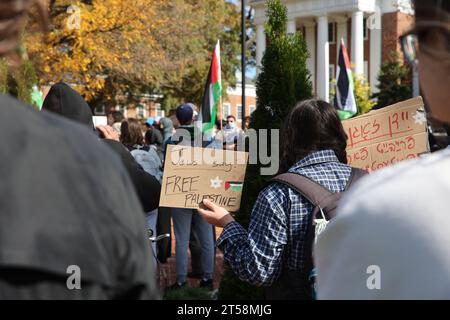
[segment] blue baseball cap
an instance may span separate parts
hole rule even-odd
[[[154,118],[152,117],[148,117],[146,121],[146,124],[150,126],[152,126],[154,122]]]
[[[177,107],[176,111],[176,115],[177,119],[181,122],[187,122],[192,120],[193,118],[193,113],[194,111],[190,104],[186,103],[184,103]]]

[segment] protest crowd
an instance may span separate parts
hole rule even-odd
[[[290,111],[284,122],[280,139],[280,167],[277,174],[260,192],[254,204],[248,229],[239,224],[228,210],[207,199],[202,200],[199,208],[166,207],[160,204],[167,151],[174,146],[199,147],[233,152],[242,151],[240,141],[247,136],[232,115],[214,122],[207,139],[202,139],[202,146],[195,145],[196,123],[205,117],[200,106],[187,102],[178,106],[173,117],[149,117],[143,121],[125,117],[119,110],[108,113],[107,124],[94,125],[91,107],[78,92],[64,82],[52,86],[43,103],[42,112],[32,109],[10,96],[0,95],[0,178],[0,299],[160,299],[163,293],[187,288],[187,278],[199,279],[198,286],[209,291],[216,289],[214,283],[216,251],[222,252],[225,261],[240,280],[264,288],[266,299],[450,299],[450,199],[450,152],[448,148],[374,172],[355,168],[348,161],[348,136],[334,105],[318,99],[299,101]],[[433,116],[444,123],[450,123],[449,91],[450,57],[450,2],[415,0],[415,27],[401,38],[406,59],[419,61],[421,89]],[[0,56],[14,56],[24,18],[33,0],[8,0],[0,2]],[[173,254],[175,259],[176,279],[165,288],[159,287],[160,268]],[[79,266],[81,272],[81,290],[69,290],[67,277]],[[381,272],[381,284],[367,280],[373,270]],[[181,131],[189,133],[190,139],[179,138]],[[218,236],[216,227],[224,230]]]

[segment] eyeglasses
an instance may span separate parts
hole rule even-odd
[[[402,35],[399,39],[404,56],[408,63],[412,65],[416,64],[418,59],[418,51],[422,52],[432,56],[438,59],[450,59],[450,26],[446,23],[435,21],[425,21],[421,22],[417,22],[414,28]]]

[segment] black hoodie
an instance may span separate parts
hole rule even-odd
[[[144,212],[149,212],[159,207],[159,202],[161,186],[159,182],[156,178],[144,171],[122,144],[116,141],[103,139],[102,142],[108,145],[121,159],[132,181],[143,208]],[[80,94],[64,83],[59,83],[52,86],[44,101],[42,109],[56,113],[70,119],[86,125],[89,129],[94,130],[91,109]]]
[[[64,83],[58,83],[52,86],[44,101],[42,109],[55,113],[72,120],[86,125],[90,128],[94,129],[92,117],[93,115],[89,105],[85,101],[80,94]]]

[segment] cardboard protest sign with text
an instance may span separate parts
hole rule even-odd
[[[248,157],[248,153],[218,149],[201,148],[177,145],[169,145],[167,149],[161,193],[160,202],[160,206],[167,207],[197,209],[202,200],[206,198],[232,212],[239,210],[243,185]]]
[[[344,121],[343,122],[343,127],[348,136],[347,147],[347,154],[348,164],[352,166],[368,170],[376,170],[404,160],[416,158],[419,154],[429,152],[426,114],[425,114],[423,101],[421,97],[417,97]]]

